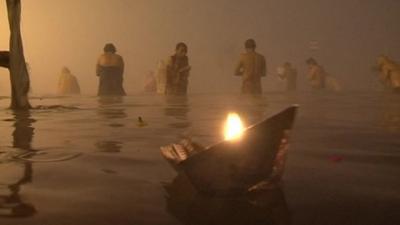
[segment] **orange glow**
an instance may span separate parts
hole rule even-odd
[[[225,140],[230,141],[232,141],[240,139],[243,134],[244,128],[244,127],[239,115],[235,113],[229,113],[225,124],[224,131]]]

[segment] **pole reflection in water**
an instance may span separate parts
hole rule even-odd
[[[175,122],[171,122],[167,125],[171,128],[175,128],[184,129],[188,128],[192,125],[191,124],[188,120],[187,115],[190,111],[190,109],[187,96],[165,96],[166,104],[164,111],[165,116],[176,118],[174,119],[179,120]]]
[[[184,174],[179,174],[171,184],[165,185],[167,195],[166,199],[167,203],[167,211],[179,220],[182,224],[201,225],[219,225],[223,224],[236,225],[257,225],[261,224],[266,225],[287,225],[291,224],[291,217],[288,209],[283,190],[279,187],[275,187],[267,190],[258,190],[249,193],[243,196],[221,197],[216,197],[198,194],[188,179]]]
[[[108,127],[115,128],[120,128],[125,127],[124,121],[128,116],[125,111],[125,107],[123,106],[124,98],[120,96],[104,96],[98,98],[99,108],[98,113],[106,122]],[[120,153],[123,146],[123,143],[119,141],[113,140],[109,140],[109,136],[112,135],[107,135],[108,140],[103,140],[99,141],[95,143],[96,148],[101,152],[112,153]]]
[[[36,121],[30,117],[32,116],[29,111],[14,111],[14,132],[12,133],[13,141],[12,148],[10,148],[0,152],[0,216],[5,217],[31,217],[36,211],[35,207],[31,204],[26,202],[20,195],[21,186],[28,183],[32,182],[33,170],[32,163],[25,160],[17,159],[12,156],[21,155],[28,155],[36,150],[32,149],[31,144],[34,134],[34,129],[31,125]]]

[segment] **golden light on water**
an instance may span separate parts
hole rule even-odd
[[[224,131],[225,140],[229,141],[236,140],[240,139],[243,134],[244,128],[244,127],[239,115],[235,113],[229,113],[225,124]]]

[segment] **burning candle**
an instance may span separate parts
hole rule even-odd
[[[225,140],[228,141],[232,141],[240,139],[243,133],[244,129],[244,127],[239,115],[235,113],[229,113],[225,124],[224,131]]]

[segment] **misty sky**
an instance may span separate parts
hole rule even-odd
[[[300,89],[308,89],[304,76],[305,70],[304,60],[310,56],[315,56],[330,74],[336,76],[346,89],[366,89],[379,88],[379,84],[371,70],[377,56],[384,53],[400,61],[400,0],[301,0],[123,0],[22,0],[23,7],[22,18],[22,27],[26,57],[30,65],[33,94],[55,94],[57,81],[61,68],[65,65],[78,77],[84,94],[95,95],[97,87],[97,78],[95,74],[95,63],[106,42],[114,42],[126,62],[125,85],[128,94],[141,91],[145,75],[151,70],[155,70],[158,60],[165,59],[172,54],[176,43],[182,41],[189,45],[189,56],[193,69],[190,79],[190,92],[219,91],[239,92],[240,78],[232,76],[233,68],[243,47],[243,41],[252,36],[258,43],[258,51],[266,56],[270,76],[263,80],[265,91],[283,89],[284,85],[275,78],[276,67],[286,61],[292,61],[299,71]],[[9,37],[5,1],[0,4],[0,49],[7,49]],[[0,69],[0,94],[9,94],[8,71]],[[310,40],[318,40],[320,50],[313,52],[309,48]]]

